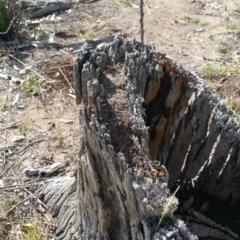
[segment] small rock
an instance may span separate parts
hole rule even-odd
[[[7,74],[0,73],[0,77],[6,80],[9,80],[10,78],[11,77]]]
[[[23,69],[18,72],[22,75],[25,75],[27,73],[27,69]]]
[[[12,139],[12,141],[13,143],[18,142],[22,142],[25,138],[25,136],[24,135],[20,135],[18,136],[14,136]]]
[[[17,105],[17,108],[20,109],[25,109],[25,105]]]
[[[0,179],[0,187],[4,187],[4,183],[3,180]]]
[[[26,206],[27,206],[31,203],[29,201],[25,201],[24,204]]]
[[[34,154],[30,156],[32,159],[35,159],[35,155]]]
[[[18,71],[21,69],[16,65],[13,65],[13,68]]]
[[[22,198],[24,197],[24,193],[23,192],[19,192],[18,195],[21,199]]]

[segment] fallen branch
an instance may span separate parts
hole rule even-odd
[[[40,18],[51,14],[55,12],[60,12],[68,9],[72,7],[73,3],[70,1],[64,2],[58,1],[54,1],[56,2],[39,2],[35,3],[29,2],[22,2],[22,8],[25,8],[27,13],[31,19],[36,18]]]
[[[102,36],[96,37],[89,39],[84,40],[74,43],[67,44],[63,44],[55,42],[41,41],[29,41],[25,43],[21,44],[18,45],[18,50],[22,50],[26,49],[30,47],[41,48],[54,48],[58,49],[67,48],[72,48],[74,52],[75,51],[78,51],[86,42],[87,44],[87,48],[89,49],[93,49],[97,47],[97,45],[101,44],[102,43],[109,43],[113,41],[114,37],[113,35],[109,35],[107,36]],[[14,41],[10,41],[8,42],[4,42],[4,45],[7,47],[12,47],[15,43]],[[19,61],[20,61],[11,55],[10,56],[12,57]],[[22,62],[19,63],[23,64]]]
[[[3,130],[12,128],[17,127],[18,123],[22,121],[17,121],[15,122],[10,124],[6,126],[0,126],[1,129]]]
[[[33,184],[29,185],[31,184],[26,184],[12,185],[11,186],[9,185],[2,187],[0,187],[1,192],[2,191],[5,191],[19,189],[31,187],[36,185],[40,185],[40,183],[36,183],[34,184]]]
[[[48,177],[52,175],[63,171],[64,169],[65,171],[65,165],[62,163],[57,162],[55,163],[54,163],[49,166],[48,166],[41,168],[26,168],[24,171],[25,174],[29,177],[40,176],[44,177]]]
[[[44,208],[43,207],[42,205],[38,205],[36,208],[37,211],[43,215],[46,220],[49,224],[49,226],[50,230],[55,231],[56,229],[56,225],[53,219],[51,214]]]

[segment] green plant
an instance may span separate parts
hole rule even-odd
[[[236,111],[240,110],[240,99],[238,98],[231,98],[233,97],[225,99],[226,104],[231,110]]]
[[[2,101],[4,102],[0,103],[0,109],[3,111],[5,111],[9,109],[9,105],[6,101]]]
[[[187,14],[186,14],[182,16],[182,19],[185,20],[190,20],[191,19],[189,15]]]
[[[144,97],[142,97],[139,93],[138,98],[139,101],[142,105],[145,101]]]
[[[39,92],[40,89],[37,76],[35,74],[32,74],[28,75],[26,80],[24,81],[22,85],[22,89],[23,89],[25,93],[29,93],[31,92],[36,93],[34,92]]]
[[[217,75],[224,76],[230,75],[229,74],[234,72],[235,71],[231,66],[223,65],[219,65],[216,67],[216,71]]]
[[[42,232],[36,221],[34,219],[30,219],[30,221],[26,222],[21,224],[20,227],[23,237],[22,239],[25,240],[42,240],[43,238],[44,237]]]
[[[55,141],[55,146],[58,147],[62,146],[63,142],[63,137],[60,135],[59,134]]]
[[[203,68],[204,77],[209,78],[210,78],[214,76],[227,76],[232,73],[236,71],[236,69],[234,67],[226,65],[216,65],[206,64]]]
[[[228,47],[226,43],[222,42],[218,47],[217,50],[222,53],[227,53],[228,49]]]
[[[238,16],[240,16],[240,9],[237,9],[233,11],[233,15]]]
[[[44,107],[44,112],[48,112],[48,108],[45,104]]]
[[[200,18],[198,17],[196,17],[192,19],[192,22],[196,24],[198,24],[200,22]]]
[[[206,79],[206,85],[212,89],[217,89],[221,87],[221,84],[215,82],[211,80]]]
[[[7,198],[4,204],[4,206],[6,210],[10,210],[13,206],[17,204],[17,203],[16,199],[15,199],[11,197]]]
[[[129,4],[129,0],[119,0],[119,2],[120,2],[127,5]]]
[[[20,21],[22,11],[18,8],[15,2],[17,1],[1,0],[0,1],[0,38],[4,40],[16,40],[18,36],[18,32],[21,20]]]
[[[7,29],[10,23],[8,17],[8,9],[7,0],[0,0],[0,32],[5,32]]]
[[[88,31],[84,33],[78,33],[77,36],[81,39],[88,39],[92,37],[93,37],[93,33],[90,31]]]
[[[172,195],[165,199],[165,201],[163,205],[163,212],[161,218],[160,218],[156,229],[155,232],[157,232],[160,225],[164,217],[167,217],[172,218],[174,213],[175,210],[176,212],[179,202],[177,198],[175,196],[180,187],[179,185],[178,187]]]
[[[205,64],[207,65],[203,66],[203,72],[205,77],[209,78],[213,76],[214,74],[214,68],[209,64]]]
[[[221,25],[225,27],[227,27],[225,28],[238,32],[236,33],[240,33],[240,22],[236,23],[226,22],[222,24]]]
[[[22,123],[19,123],[17,127],[20,132],[22,133],[26,131],[28,129],[26,124],[25,124],[21,122]]]
[[[179,202],[177,198],[173,195],[169,196],[171,197],[168,197],[163,205],[163,212],[162,216],[172,218],[174,214],[174,213],[177,209]]]

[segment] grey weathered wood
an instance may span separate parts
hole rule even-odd
[[[65,169],[65,165],[62,163],[57,163],[57,162],[42,168],[28,168],[24,170],[24,173],[29,177],[38,176],[45,177],[49,177],[53,175],[53,174],[57,174]]]
[[[111,45],[102,45],[92,52],[83,47],[74,63],[74,71],[80,71],[75,74],[75,88],[81,88],[77,94],[77,101],[80,105],[80,119],[82,127],[82,134],[76,178],[69,178],[65,177],[54,179],[47,184],[43,190],[44,199],[57,221],[56,239],[133,239],[140,240],[148,239],[179,238],[198,239],[190,233],[185,225],[181,220],[173,219],[166,223],[163,214],[163,207],[167,202],[170,195],[167,183],[169,177],[167,171],[164,167],[155,168],[154,162],[150,158],[148,146],[148,131],[143,118],[143,106],[136,87],[137,75],[127,73],[124,87],[125,104],[128,108],[132,122],[132,128],[126,129],[127,139],[131,140],[125,148],[134,148],[139,159],[142,167],[132,165],[134,160],[128,153],[129,149],[124,149],[120,152],[115,144],[117,140],[111,133],[108,128],[105,108],[107,103],[107,86],[102,84],[102,77],[107,64],[115,63],[124,59],[125,49],[130,49],[129,59],[135,59],[135,66],[139,67],[146,62],[148,57],[145,53],[141,54],[135,41],[127,42],[129,46],[125,48],[122,36],[118,34]],[[157,230],[158,220],[163,216],[163,224]],[[169,208],[173,212],[177,205],[171,203]],[[130,71],[131,67],[125,65],[126,72]],[[115,130],[120,129],[115,121]],[[137,49],[133,46],[136,44]]]
[[[57,48],[55,49],[69,48],[73,50],[73,51],[77,51],[84,46],[85,49],[92,49],[96,48],[99,44],[104,43],[107,45],[108,44],[112,42],[114,38],[114,36],[110,35],[108,36],[102,36],[94,37],[90,39],[82,40],[75,43],[61,44],[62,43],[43,41],[28,41],[24,43],[22,43],[16,46],[16,42],[12,41],[6,41],[8,42],[1,41],[3,42],[5,47],[10,47],[14,46],[18,48],[18,50],[24,50],[32,47],[43,48]]]
[[[40,18],[51,14],[55,12],[58,12],[66,10],[72,7],[73,3],[72,1],[57,1],[49,2],[51,1],[37,2],[28,2],[22,1],[24,2],[21,2],[22,9],[24,9],[28,14],[31,19],[38,18]]]
[[[141,53],[141,44],[134,40],[123,40],[121,34],[117,34],[112,43],[99,45],[96,49],[89,49],[85,44],[80,51],[78,57],[74,62],[75,89],[77,102],[80,106],[80,120],[82,127],[82,132],[76,177],[70,178],[58,178],[46,185],[43,191],[46,197],[45,201],[48,205],[57,221],[56,239],[186,239],[198,239],[195,235],[189,232],[184,222],[177,218],[167,221],[163,212],[164,207],[170,196],[169,187],[174,187],[181,183],[180,192],[189,181],[196,192],[200,190],[207,194],[211,194],[220,200],[238,201],[240,197],[239,188],[240,165],[239,156],[239,124],[232,120],[230,111],[214,96],[201,79],[183,69],[164,55],[157,52],[149,46],[145,46],[146,51]],[[124,63],[123,70],[124,78],[118,86],[109,79],[104,83],[105,69],[114,69],[114,63]],[[121,100],[121,105],[127,107],[124,117],[129,116],[129,122],[127,126],[120,124],[118,113],[112,106]],[[207,228],[225,236],[229,239],[235,239],[239,236],[225,228],[214,229],[212,225],[201,220],[207,225],[203,230]],[[172,204],[170,208],[173,212],[177,205]],[[158,229],[158,222],[162,218],[162,223]],[[130,150],[134,149],[134,155]],[[122,94],[123,98],[118,98]]]

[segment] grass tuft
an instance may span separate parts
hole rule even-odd
[[[4,204],[4,206],[6,210],[10,210],[13,206],[17,204],[17,203],[16,199],[10,197],[8,198],[7,198]]]
[[[40,84],[38,79],[36,75],[34,74],[29,74],[27,77],[27,78],[23,83],[21,87],[24,92],[27,93],[33,92],[31,93],[36,93],[40,92]]]
[[[192,19],[192,23],[197,24],[200,22],[200,18],[198,17],[196,17]]]
[[[21,239],[26,240],[42,240],[43,238],[44,237],[42,232],[36,221],[34,219],[30,219],[30,221],[26,222],[21,224],[21,230],[23,238]]]
[[[236,23],[226,22],[222,24],[220,24],[228,29],[229,29],[233,31],[237,31],[235,32],[240,33],[240,22]]]
[[[78,33],[77,36],[81,39],[88,39],[94,36],[93,32],[89,31],[88,31],[84,33]]]
[[[223,53],[227,53],[228,49],[228,47],[226,43],[222,42],[218,47],[218,49],[217,47],[218,52]]]
[[[0,103],[0,107],[1,111],[7,111],[9,109],[9,105],[6,101],[2,101],[4,102]]]
[[[118,1],[124,4],[129,5],[129,0],[120,0]]]
[[[206,64],[203,68],[204,77],[209,78],[216,76],[220,76],[224,77],[229,75],[235,72],[237,70],[234,67],[226,65],[216,65]]]
[[[63,138],[60,134],[55,141],[55,147],[61,147],[63,143]]]
[[[191,18],[188,14],[184,14],[182,17],[183,20],[190,20]]]

